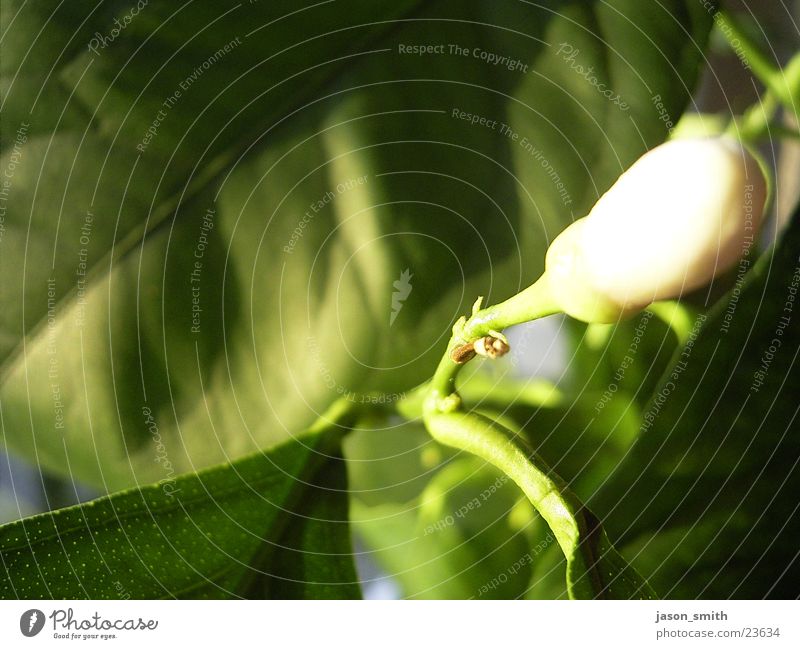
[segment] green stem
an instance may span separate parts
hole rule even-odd
[[[556,408],[564,402],[565,396],[557,386],[548,380],[537,378],[524,380],[505,378],[495,379],[477,371],[458,386],[458,391],[465,401],[483,405],[493,405],[506,409],[514,403],[535,408]],[[422,418],[425,402],[430,392],[430,382],[426,382],[409,391],[405,396],[394,404],[394,412],[409,420]]]
[[[580,503],[557,476],[550,477],[551,471],[540,457],[527,447],[523,439],[481,414],[460,412],[447,414],[437,413],[427,415],[425,419],[432,436],[441,443],[474,454],[497,468],[510,477],[519,486],[553,531],[560,546],[568,554],[575,545],[580,534],[579,525],[574,518],[581,508]]]
[[[467,321],[464,327],[464,333],[468,341],[487,335],[493,330],[500,331],[510,326],[534,320],[559,312],[560,308],[552,297],[546,276],[542,275],[537,281],[519,293],[500,303],[477,312]]]
[[[781,125],[775,125],[771,130],[776,137],[780,138],[800,140],[800,131],[796,130],[792,128]]]
[[[453,328],[453,335],[430,383],[430,395],[441,411],[450,411],[460,406],[460,400],[456,394],[455,381],[458,373],[463,365],[452,361],[451,352],[456,348],[513,325],[530,321],[561,311],[552,296],[546,276],[542,275],[534,284],[505,301],[482,310],[476,310],[468,320],[459,320]]]
[[[599,522],[521,437],[492,419],[476,412],[463,412],[461,398],[456,391],[456,378],[463,364],[453,361],[452,352],[457,350],[456,359],[470,358],[463,350],[471,351],[471,344],[485,336],[500,337],[499,331],[513,325],[537,319],[561,311],[550,290],[549,279],[544,274],[537,282],[502,303],[481,310],[477,301],[470,319],[462,318],[455,324],[446,350],[427,388],[419,388],[407,403],[398,405],[398,410],[409,412],[419,405],[419,394],[425,394],[422,409],[425,426],[434,439],[443,444],[474,454],[502,471],[516,483],[548,524],[567,559],[567,586],[571,598],[618,597],[654,598],[654,593],[634,570],[626,563],[609,542]]]
[[[781,77],[782,85],[786,90],[783,102],[786,109],[796,117],[800,117],[800,53],[796,53],[786,65],[781,72]]]
[[[731,121],[727,133],[746,142],[755,142],[770,133],[772,120],[778,108],[779,104],[774,94],[768,90],[760,99],[746,110],[741,118]]]
[[[563,403],[565,397],[562,391],[551,381],[540,378],[532,378],[523,380],[512,378],[495,378],[483,372],[476,372],[459,382],[458,391],[466,401],[482,405],[496,405],[504,407],[514,404],[524,405],[533,408],[550,408],[557,407]]]
[[[697,311],[684,303],[676,300],[674,301],[666,301],[656,302],[650,305],[647,309],[672,329],[680,345],[684,345],[689,338],[697,317]]]
[[[340,397],[327,408],[308,429],[308,432],[315,434],[337,429],[344,431],[351,429],[360,415],[364,413],[365,409],[361,405],[349,400],[344,397]]]
[[[762,81],[766,87],[774,90],[774,80],[780,69],[762,51],[759,45],[757,45],[743,29],[738,20],[725,10],[720,9],[716,15],[716,20],[720,30],[734,51],[741,50],[744,56],[744,63],[751,68],[756,77]]]
[[[745,142],[754,143],[765,138],[800,138],[800,134],[794,129],[775,122],[774,118],[781,103],[774,92],[768,89],[763,96],[747,109],[742,116],[729,124],[727,130],[728,134]],[[784,71],[786,83],[793,88],[793,95],[800,93],[800,54],[790,62]],[[800,108],[800,99],[796,97],[788,108],[792,114],[797,115]]]
[[[737,19],[731,14],[724,10],[719,10],[715,16],[720,30],[734,51],[741,49],[744,55],[745,62],[774,98],[795,115],[799,111],[798,101],[800,101],[800,54],[794,56],[785,67],[781,69],[742,28]]]
[[[523,438],[483,415],[463,412],[442,413],[435,409],[427,408],[425,414],[425,424],[433,438],[443,444],[474,454],[502,471],[517,484],[548,525],[567,559],[567,587],[571,598],[617,597],[622,598],[651,598],[656,596],[643,579],[626,563],[609,542],[598,520],[568,488],[565,484],[527,444]]]

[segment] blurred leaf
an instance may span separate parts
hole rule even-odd
[[[230,464],[106,497],[81,505],[22,520],[0,527],[0,555],[2,559],[0,597],[28,599],[178,598],[358,598],[360,594],[351,552],[348,522],[345,467],[330,436],[314,435],[276,447],[269,453],[249,457]]]
[[[619,541],[631,543],[629,555],[664,597],[684,598],[797,598],[800,581],[797,540],[800,529],[796,494],[800,491],[800,439],[796,433],[800,376],[797,361],[800,345],[797,294],[800,287],[800,217],[796,214],[792,225],[772,252],[764,254],[739,287],[715,307],[693,339],[676,354],[672,368],[665,374],[644,415],[640,438],[592,503]]]
[[[527,588],[534,559],[530,554],[532,533],[546,531],[538,517],[520,529],[514,528],[509,517],[519,498],[519,491],[508,478],[476,459],[456,459],[438,472],[418,499],[405,503],[366,506],[357,497],[354,503],[353,525],[356,532],[365,542],[371,555],[391,577],[399,582],[406,597],[417,599],[509,599],[521,596]]]
[[[588,500],[630,449],[638,429],[640,412],[630,395],[623,391],[615,392],[615,398],[598,408],[604,395],[588,391],[578,397],[566,397],[566,403],[558,407],[533,409],[515,404],[506,409],[500,416],[509,417],[513,423],[512,430],[523,430],[530,445],[582,500]],[[492,413],[492,417],[497,419],[498,413]]]
[[[68,472],[107,490],[162,478],[161,449],[178,472],[206,466],[269,446],[306,427],[340,394],[382,390],[394,396],[429,377],[454,320],[482,293],[491,303],[516,292],[539,272],[547,240],[587,208],[631,161],[667,136],[651,97],[657,93],[676,118],[688,100],[712,18],[699,4],[682,0],[644,7],[632,0],[559,2],[547,7],[511,2],[363,4],[344,12],[338,4],[254,3],[228,8],[200,1],[180,7],[147,5],[106,47],[86,48],[129,8],[121,3],[81,11],[69,3],[58,8],[3,3],[2,21],[15,35],[3,49],[3,167],[14,166],[0,257],[0,338],[3,443],[53,471]],[[630,110],[613,105],[557,51],[563,41],[579,51],[575,60],[623,96]],[[400,45],[440,44],[442,54],[401,53]],[[521,63],[515,69],[487,62],[489,53]],[[34,42],[29,57],[20,43]]]
[[[343,451],[348,464],[349,489],[352,496],[367,506],[375,506],[388,503],[405,504],[418,497],[437,470],[444,466],[450,454],[442,451],[442,447],[433,441],[420,423],[412,422],[394,423],[387,426],[382,423],[374,428],[359,428],[348,434],[343,443]]]
[[[568,318],[568,330],[575,343],[574,350],[567,369],[570,392],[585,401],[584,409],[598,417],[604,410],[644,406],[670,364],[677,345],[675,333],[661,320],[650,311],[644,311],[633,318],[610,325],[601,325],[605,330],[605,338],[601,339],[592,328]]]

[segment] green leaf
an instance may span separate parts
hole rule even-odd
[[[273,161],[290,148],[287,117],[314,98],[375,38],[412,3],[362,7],[357,15],[326,5],[299,11],[295,2],[261,3],[226,9],[201,1],[173,19],[174,7],[148,5],[111,45],[95,56],[84,47],[95,32],[113,27],[113,8],[73,31],[90,10],[68,5],[55,17],[46,7],[23,7],[12,31],[44,29],[38,56],[53,55],[47,66],[22,63],[24,51],[2,52],[9,110],[3,121],[4,169],[15,160],[0,255],[2,302],[0,372],[4,443],[55,472],[71,471],[84,480],[108,491],[164,477],[153,457],[163,442],[177,471],[186,471],[258,450],[308,426],[340,394],[327,388],[318,363],[307,359],[312,337],[325,350],[329,319],[285,342],[290,356],[284,364],[272,338],[283,329],[277,297],[280,274],[296,278],[282,297],[284,310],[308,314],[300,287],[309,288],[309,259],[337,216],[324,213],[305,250],[291,258],[280,252],[310,203],[347,178],[322,172],[308,181],[268,234],[267,267],[258,280],[266,299],[255,299],[256,313],[244,309],[252,292],[250,268],[238,275],[251,242],[258,242],[271,213],[257,204],[244,218],[225,209],[234,197],[221,186],[244,187],[244,200]],[[305,163],[328,159],[316,139],[269,177],[275,203],[312,168]],[[47,122],[48,101],[39,100],[29,118],[34,88],[66,85],[75,89],[62,110],[74,117],[46,135],[33,128]],[[335,295],[336,277],[324,263],[311,282],[312,310],[321,312]],[[143,152],[137,151],[162,102],[177,90],[182,93]],[[337,384],[354,389],[351,377],[364,369],[324,359]],[[308,112],[291,131],[312,133],[330,105]],[[342,263],[342,251],[349,248],[333,239],[331,263]],[[16,116],[32,125],[16,144]],[[259,345],[254,351],[249,316],[258,323]],[[200,331],[192,332],[195,305],[202,309]],[[195,261],[203,265],[201,282],[191,282]],[[218,49],[238,38],[243,42],[217,57]],[[153,413],[157,428],[145,424],[144,407]],[[346,304],[358,297],[357,284],[342,298]],[[317,33],[306,29],[311,15],[320,23]],[[235,242],[220,236],[238,226]],[[3,15],[9,20],[13,8],[3,3]],[[234,162],[246,169],[228,174]],[[154,75],[153,60],[165,62]],[[203,74],[188,84],[199,65]],[[216,208],[215,219],[202,218]]]
[[[350,545],[345,467],[334,439],[324,433],[304,436],[260,454],[229,464],[106,497],[74,507],[31,517],[0,527],[0,555],[2,562],[0,597],[28,599],[177,598],[357,598],[360,594]]]
[[[188,471],[269,447],[307,426],[341,394],[381,390],[394,397],[429,377],[455,316],[466,311],[479,293],[494,303],[521,289],[539,272],[548,239],[586,210],[627,164],[667,134],[650,97],[657,92],[676,119],[688,99],[711,18],[697,3],[679,0],[643,7],[631,0],[560,2],[547,7],[520,3],[363,3],[345,12],[335,3],[246,3],[230,9],[200,0],[184,7],[147,5],[106,48],[86,49],[95,32],[105,35],[129,7],[120,3],[93,12],[65,3],[56,11],[26,3],[12,25],[17,6],[3,2],[2,19],[14,37],[8,43],[35,42],[27,59],[25,47],[2,46],[2,168],[14,163],[0,256],[0,399],[4,445],[55,472],[69,472],[105,491],[162,479],[157,447],[164,446],[176,471]],[[554,51],[566,40],[582,51],[579,60],[625,96],[631,110],[621,112]],[[443,54],[402,54],[401,44],[444,44]],[[481,52],[520,61],[527,71],[489,64]],[[398,303],[396,287],[408,270],[412,290]],[[549,172],[551,164],[573,201],[566,205]],[[465,114],[487,117],[484,126],[458,116]],[[523,146],[523,139],[536,145],[542,156]],[[507,122],[517,139],[498,129]]]
[[[797,435],[800,335],[797,295],[800,283],[800,217],[797,213],[777,247],[765,254],[736,287],[698,325],[686,346],[676,352],[676,357],[646,409],[638,441],[591,504],[612,529],[612,537],[629,545],[629,555],[664,597],[681,597],[797,598],[800,579],[797,544],[800,528],[795,497],[800,489],[800,439]],[[741,271],[750,268],[750,258],[745,256]]]

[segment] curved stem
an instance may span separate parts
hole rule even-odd
[[[470,318],[460,320],[453,328],[453,335],[430,383],[430,394],[439,404],[442,411],[453,410],[459,406],[460,402],[455,394],[455,378],[463,365],[452,360],[451,353],[454,349],[507,327],[537,319],[561,311],[550,292],[549,282],[544,274],[536,282],[524,290],[503,302],[484,309],[476,310]]]
[[[626,563],[609,542],[598,520],[567,487],[566,485],[527,444],[523,438],[483,415],[463,412],[442,413],[434,408],[427,408],[424,416],[425,424],[433,438],[443,444],[474,454],[502,471],[517,484],[551,529],[567,560],[567,587],[571,598],[653,598],[655,594],[641,577]]]
[[[728,134],[747,142],[755,142],[771,131],[772,120],[778,108],[778,102],[774,94],[768,90],[764,95],[745,111],[741,118],[733,119],[728,126]]]
[[[720,30],[734,51],[741,50],[745,64],[764,85],[770,95],[787,108],[791,113],[797,114],[800,109],[800,55],[796,55],[787,63],[783,69],[766,54],[762,49],[742,28],[737,19],[731,14],[724,10],[719,10],[715,16]]]
[[[479,405],[499,405],[505,409],[512,404],[520,404],[535,408],[553,408],[563,403],[565,397],[562,391],[552,382],[539,378],[524,380],[509,378],[493,379],[480,372],[476,372],[460,385],[458,391],[464,400]],[[422,418],[425,401],[430,392],[430,382],[425,382],[410,391],[394,404],[394,412],[409,420]]]
[[[696,319],[698,314],[697,310],[693,309],[686,304],[676,300],[672,301],[663,301],[652,303],[647,309],[668,326],[674,333],[680,345],[684,345],[689,338]]]
[[[774,91],[778,90],[775,80],[779,72],[778,66],[769,59],[755,42],[743,29],[738,20],[725,10],[720,9],[715,16],[720,30],[733,51],[741,50],[745,66],[751,68],[756,77],[768,88]]]
[[[568,554],[576,543],[580,533],[575,517],[581,506],[559,477],[550,477],[550,470],[541,458],[532,451],[521,437],[512,433],[492,420],[480,414],[459,412],[455,413],[434,413],[426,416],[425,421],[434,439],[442,443],[474,454],[501,470],[518,485],[551,528],[560,546]]]
[[[338,430],[344,432],[349,431],[354,425],[360,414],[364,414],[367,410],[358,404],[344,397],[340,397],[333,402],[311,425],[306,431],[315,434],[327,431]]]
[[[559,312],[560,308],[553,298],[547,277],[543,274],[539,279],[527,288],[508,299],[500,303],[476,312],[469,318],[464,326],[464,333],[468,340],[473,340],[486,335],[493,331],[499,331],[513,325],[530,321]]]

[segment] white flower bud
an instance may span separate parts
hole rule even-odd
[[[568,315],[589,322],[612,322],[643,309],[656,300],[675,298],[704,285],[733,266],[754,241],[760,227],[766,195],[766,183],[758,164],[739,142],[727,137],[672,140],[651,150],[634,163],[599,200],[587,216],[573,223],[554,240],[547,253],[545,273],[553,298]]]

